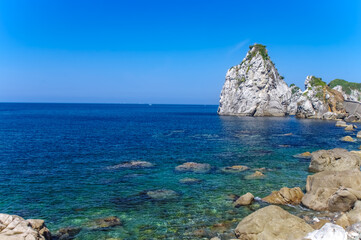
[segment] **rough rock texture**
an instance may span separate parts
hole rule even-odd
[[[302,198],[304,195],[302,191],[299,187],[291,188],[283,187],[278,191],[274,191],[268,196],[262,199],[262,200],[272,204],[289,204],[296,205],[301,203]]]
[[[288,109],[289,115],[296,115],[297,111],[298,104],[298,101],[302,95],[302,90],[294,84],[291,84],[290,86],[291,94],[290,103]]]
[[[347,142],[354,142],[355,140],[350,136],[346,136],[344,137],[340,140]]]
[[[297,102],[297,109],[296,116],[300,118],[304,118],[333,119],[337,118],[337,114],[345,114],[346,112],[343,106],[343,97],[341,93],[328,87],[325,82],[322,81],[321,78],[317,78],[313,76],[307,76],[305,83],[305,90],[302,95]]]
[[[65,227],[67,228],[62,228],[58,230],[58,231],[52,238],[52,240],[67,240],[74,239],[77,234],[79,234],[79,233],[82,229],[78,227]]]
[[[308,234],[304,239],[311,240],[347,240],[347,234],[345,230],[340,226],[330,223],[326,223],[321,229],[317,230],[314,231]]]
[[[43,220],[37,219],[33,219],[25,220],[17,215],[0,214],[0,240],[51,240],[51,235],[49,231],[45,225]]]
[[[344,229],[350,226],[351,225],[347,216],[345,213],[342,213],[340,216],[335,219],[335,224],[336,224],[344,228]]]
[[[336,171],[353,170],[351,169],[359,170],[361,163],[361,156],[352,152],[346,151],[346,149],[337,148],[330,150],[321,150],[311,153],[311,161],[309,167],[309,171],[313,172],[328,171]]]
[[[336,210],[347,211],[344,209],[348,206],[351,207],[353,206],[352,201],[356,199],[351,195],[354,195],[359,200],[361,196],[360,192],[361,190],[361,172],[358,170],[347,170],[345,171],[325,171],[314,174],[307,177],[306,189],[306,193],[302,199],[302,204],[309,208],[317,211]],[[341,191],[337,191],[342,188],[342,192]]]
[[[226,75],[226,79],[221,93],[218,114],[223,115],[258,116],[283,116],[287,115],[289,102],[291,97],[291,91],[290,89],[279,74],[274,64],[270,59],[264,46],[259,44],[253,44],[248,52],[242,63],[229,69]]]
[[[341,120],[337,121],[335,126],[338,127],[347,127],[347,123],[345,122],[346,121]]]
[[[248,192],[248,193],[245,194],[240,197],[233,203],[234,207],[238,207],[242,206],[249,205],[251,204],[254,198],[253,194],[252,194]]]
[[[345,127],[345,131],[354,131],[354,129],[353,125],[348,125]]]
[[[341,188],[331,195],[328,201],[328,210],[332,212],[336,212],[340,211],[344,212],[350,210],[354,205],[357,200],[357,198],[352,192],[345,188]]]
[[[175,170],[181,172],[189,172],[204,173],[208,172],[212,169],[211,168],[210,164],[206,164],[191,162],[187,162],[183,164],[176,167]]]
[[[345,100],[356,101],[361,101],[361,84],[359,83],[355,83],[346,81],[342,79],[335,79],[329,83],[329,87],[330,87],[342,93]]]
[[[358,222],[361,222],[361,201],[356,201],[354,204],[354,205],[353,209],[346,213],[346,215],[350,224],[354,224]]]
[[[361,222],[357,222],[359,223],[356,223],[347,228],[346,230],[348,237],[349,240],[359,240],[361,237]]]
[[[302,239],[305,235],[314,229],[303,220],[289,213],[281,208],[277,206],[272,205],[264,208],[260,209],[244,218],[238,225],[235,230],[235,233],[238,239],[247,240],[293,240]]]

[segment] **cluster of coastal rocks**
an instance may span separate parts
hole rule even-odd
[[[342,80],[334,80],[327,85],[322,79],[314,76],[307,76],[305,83],[305,91],[293,84],[287,85],[271,60],[265,46],[260,44],[253,44],[250,48],[246,56],[240,64],[230,68],[226,75],[226,79],[221,92],[218,114],[223,115],[252,116],[276,116],[295,115],[300,118],[309,118],[333,120],[340,119],[344,119],[348,121],[357,121],[361,120],[361,111],[359,112],[358,107],[361,103],[354,103],[344,104],[345,100],[361,101],[361,84],[352,83]]]
[[[44,220],[38,219],[30,219],[26,220],[16,215],[0,214],[0,240],[67,240],[74,239],[78,235],[82,228],[74,227],[70,227],[59,229],[55,234],[51,234],[49,230],[45,225]],[[123,224],[119,218],[115,216],[112,216],[93,220],[88,223],[88,229],[94,231],[98,230],[103,231],[110,228],[120,226]]]
[[[248,240],[255,240],[259,239],[266,240],[319,240],[323,239],[336,240],[350,240],[361,239],[361,151],[349,151],[339,148],[328,150],[320,150],[315,152],[296,155],[295,157],[306,158],[311,158],[308,170],[316,174],[307,176],[306,190],[305,194],[300,187],[289,188],[284,187],[257,201],[262,201],[272,204],[254,212],[243,219],[234,230],[234,234],[237,239]],[[299,216],[292,215],[281,207],[283,205],[300,205],[316,211],[320,214],[311,218],[307,215]],[[233,205],[238,208],[252,204],[255,200],[253,194],[248,192],[234,200]],[[220,234],[211,240],[222,239],[227,239]]]

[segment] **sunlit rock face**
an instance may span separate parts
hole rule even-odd
[[[269,57],[265,46],[258,44],[253,44],[250,48],[246,56],[240,64],[233,67],[228,70],[221,94],[220,98],[220,102],[218,110],[218,114],[223,115],[256,116],[284,116],[288,114],[288,106],[290,102],[291,94],[291,90],[284,81],[282,76],[280,76],[274,64]]]
[[[345,115],[345,110],[343,104],[344,99],[341,93],[334,89],[332,89],[320,78],[313,76],[307,76],[305,83],[305,90],[297,101],[297,107],[296,116],[300,118],[304,118],[333,119],[340,118],[339,115]]]

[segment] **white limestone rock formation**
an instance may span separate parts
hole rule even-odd
[[[297,104],[299,100],[303,93],[301,89],[294,84],[291,84],[290,86],[291,92],[290,105],[289,103],[288,111],[289,115],[296,115],[297,109]]]
[[[284,81],[282,76],[280,76],[274,64],[270,59],[264,45],[258,44],[253,44],[250,48],[246,56],[240,64],[229,69],[226,75],[226,79],[221,93],[218,111],[219,115],[259,116],[284,116],[288,114],[288,107],[291,96],[291,90]]]
[[[297,101],[297,107],[296,116],[300,118],[306,118],[329,119],[334,119],[338,118],[342,115],[346,114],[343,104],[344,99],[341,93],[335,90],[328,87],[326,83],[321,80],[323,79],[312,76],[307,76],[305,83],[305,90],[302,95]]]

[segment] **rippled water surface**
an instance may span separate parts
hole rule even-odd
[[[0,212],[19,215],[25,218],[43,218],[52,232],[64,227],[72,226],[83,227],[76,239],[196,239],[234,228],[241,219],[265,204],[257,201],[249,207],[233,208],[229,195],[251,192],[256,196],[263,197],[283,186],[304,188],[307,175],[308,160],[294,158],[293,155],[307,151],[340,147],[355,151],[360,143],[341,143],[340,138],[346,135],[354,135],[334,126],[335,121],[299,120],[293,117],[277,118],[261,118],[222,116],[216,114],[217,106],[185,105],[128,105],[106,104],[11,104],[1,103],[0,108]],[[252,174],[252,170],[236,174],[224,173],[219,168],[233,165],[246,165],[252,168],[269,167],[265,179],[246,180],[245,176]],[[174,167],[188,161],[208,163],[213,167],[211,173],[176,173]],[[167,201],[152,201],[144,196],[144,192],[157,189],[169,189],[178,192],[178,198]],[[124,225],[107,229],[95,229],[90,227],[93,220],[108,216],[118,216]],[[154,164],[154,168],[142,169],[108,169],[112,166],[131,160],[145,160]],[[187,185],[178,182],[185,176],[202,180],[199,184]],[[300,207],[287,209],[294,213],[302,211]]]

